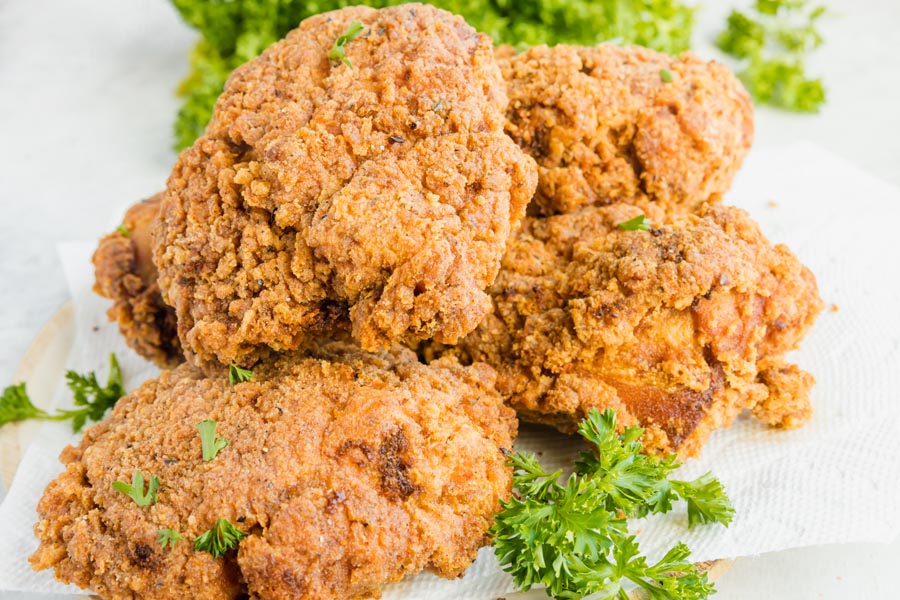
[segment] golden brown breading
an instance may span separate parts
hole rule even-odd
[[[159,212],[163,194],[159,193],[130,207],[124,217],[122,225],[128,230],[128,235],[118,230],[107,235],[101,239],[92,259],[95,269],[94,292],[115,302],[107,312],[109,319],[118,322],[120,330],[127,344],[139,354],[162,368],[173,367],[183,361],[181,346],[177,336],[175,313],[162,299],[157,282],[157,271],[152,261],[151,229]]]
[[[80,445],[63,450],[64,473],[49,485],[39,505],[40,520],[34,529],[42,544],[30,560],[35,569],[54,568],[58,579],[92,589],[104,598],[205,599],[239,598],[244,592],[261,599],[333,599],[377,596],[380,585],[427,568],[448,579],[462,574],[484,542],[500,499],[510,495],[511,475],[500,448],[510,447],[517,426],[512,410],[505,406],[494,388],[495,371],[483,364],[466,367],[449,358],[423,366],[408,349],[373,356],[346,343],[323,343],[309,358],[283,357],[254,371],[254,380],[229,387],[226,375],[207,379],[189,363],[148,382],[118,402],[110,417],[87,431]],[[193,548],[192,541],[223,516],[250,535],[220,560]],[[130,481],[133,470],[159,478],[158,502],[145,509],[111,486],[115,480]],[[230,442],[213,460],[204,463],[196,424],[208,418],[217,421],[216,434]],[[172,548],[162,548],[156,538],[163,527],[177,529],[186,539]]]
[[[274,351],[297,349],[309,334],[348,326],[365,349],[381,349],[395,340],[436,339],[451,343],[472,330],[491,307],[484,289],[493,281],[510,231],[520,219],[537,183],[536,165],[503,133],[504,85],[488,37],[477,33],[460,18],[428,6],[411,4],[378,11],[361,6],[310,17],[258,58],[235,70],[217,103],[205,135],[181,155],[169,179],[155,254],[163,295],[177,310],[180,339],[200,363],[210,360],[248,365]],[[331,47],[356,19],[365,31],[345,46],[349,65],[328,58]]]
[[[567,46],[535,47],[514,57],[502,50],[500,63],[508,86],[507,132],[539,163],[539,182],[534,204],[545,214],[565,213],[589,203],[606,204],[621,202],[634,204],[661,203],[667,211],[697,209],[702,203],[717,201],[729,187],[751,145],[753,133],[752,100],[728,68],[714,62],[705,62],[688,52],[676,58],[644,48],[604,45],[592,48]]]
[[[570,433],[591,408],[615,408],[622,426],[638,422],[648,429],[644,444],[652,451],[676,451],[684,457],[696,454],[713,428],[729,425],[741,410],[752,407],[755,415],[769,424],[790,427],[802,425],[810,415],[808,396],[813,377],[784,362],[783,355],[796,347],[822,308],[814,277],[784,245],[771,246],[747,214],[736,208],[717,205],[703,208],[699,214],[674,217],[671,225],[644,231],[624,231],[615,226],[640,212],[629,205],[587,206],[566,215],[525,219],[522,230],[511,243],[497,279],[491,290],[494,312],[457,347],[425,346],[424,354],[457,353],[465,360],[485,361],[499,370],[498,387],[523,420],[549,424]]]

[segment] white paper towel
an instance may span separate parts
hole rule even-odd
[[[788,432],[771,430],[748,418],[739,419],[731,429],[715,432],[700,457],[684,466],[685,478],[711,470],[724,482],[738,512],[731,527],[709,526],[687,531],[685,516],[679,512],[635,522],[643,547],[652,557],[681,539],[692,548],[696,560],[736,557],[814,544],[849,542],[888,542],[900,534],[900,446],[893,437],[900,431],[900,269],[894,261],[899,254],[891,223],[900,221],[900,191],[811,145],[797,144],[783,149],[754,149],[726,200],[750,211],[773,242],[786,242],[817,275],[822,296],[836,311],[826,310],[794,359],[818,378],[813,394],[814,417],[803,429]],[[64,593],[75,589],[55,583],[49,573],[32,574],[25,559],[37,544],[31,533],[35,505],[45,485],[62,469],[54,457],[64,444],[74,439],[62,424],[45,424],[37,444],[28,450],[0,515],[0,589]],[[115,351],[120,358],[129,390],[157,372],[126,348],[104,312],[108,303],[91,294],[92,272],[89,261],[95,242],[61,246],[61,255],[75,302],[78,331],[70,365],[77,370],[97,370],[105,376],[108,352]],[[511,592],[511,580],[499,570],[490,549],[484,549],[463,580],[447,581],[423,574],[385,588],[388,600],[470,598],[488,600]],[[568,464],[580,448],[574,440],[542,429],[524,428],[516,448],[542,451],[541,459],[551,465]],[[57,397],[60,405],[70,402],[63,386]]]

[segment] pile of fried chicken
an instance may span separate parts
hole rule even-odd
[[[518,419],[571,432],[590,409],[616,409],[620,426],[641,424],[648,452],[696,456],[712,430],[729,425],[745,409],[771,427],[796,428],[809,419],[812,376],[786,361],[822,310],[814,276],[786,247],[769,243],[746,212],[720,203],[751,145],[753,122],[751,99],[728,69],[688,54],[676,58],[637,47],[536,47],[517,54],[473,30],[459,17],[423,4],[377,9],[354,7],[312,17],[231,76],[204,136],[180,155],[163,192],[130,208],[120,229],[102,239],[94,256],[97,292],[114,302],[109,311],[131,348],[166,370],[121,399],[110,415],[60,456],[66,467],[40,500],[34,565],[106,598],[349,599],[377,597],[381,586],[426,568],[449,579],[461,575],[484,544],[500,501],[511,495],[511,474],[503,453],[515,440]],[[225,518],[246,536],[222,557],[194,550],[191,541]],[[145,508],[112,487],[137,471],[159,477],[157,502]],[[227,446],[205,461],[196,423],[212,419]],[[167,548],[157,541],[159,531],[169,529],[188,540]]]

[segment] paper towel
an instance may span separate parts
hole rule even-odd
[[[808,545],[847,542],[889,542],[900,533],[900,446],[893,438],[900,430],[900,286],[895,236],[888,225],[900,219],[900,191],[814,146],[799,144],[777,149],[754,149],[725,201],[748,209],[772,241],[786,243],[816,273],[823,299],[835,310],[826,310],[794,359],[818,378],[812,397],[815,414],[807,426],[795,431],[774,431],[749,418],[740,418],[731,429],[715,432],[699,458],[688,462],[681,475],[689,478],[711,469],[724,483],[738,513],[730,528],[714,525],[687,530],[685,514],[678,512],[633,523],[644,549],[653,557],[680,540],[690,545],[695,560],[736,557]],[[62,424],[45,424],[37,444],[29,449],[0,512],[0,589],[64,593],[75,589],[55,583],[49,573],[32,574],[25,560],[37,545],[30,530],[35,519],[34,507],[45,485],[62,469],[55,457],[62,445],[74,439]],[[108,352],[115,351],[120,358],[129,390],[157,372],[124,346],[114,325],[106,323],[107,302],[89,293],[92,275],[89,258],[95,242],[61,246],[61,255],[75,302],[78,332],[70,366],[78,370],[96,370],[105,375]],[[492,599],[512,591],[511,579],[500,571],[489,548],[484,550],[462,580],[445,581],[425,573],[385,588],[388,600],[469,598]],[[525,427],[516,448],[542,452],[541,459],[551,466],[569,464],[580,448],[576,440],[542,429]],[[57,397],[60,405],[71,402],[63,387]]]

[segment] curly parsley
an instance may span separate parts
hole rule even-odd
[[[364,28],[360,22],[355,20],[350,23],[346,32],[338,37],[335,41],[328,55],[330,60],[339,60],[352,69],[353,65],[345,55],[345,48],[347,44],[361,34]]]
[[[27,393],[25,382],[8,386],[3,391],[2,396],[0,396],[0,426],[10,423],[30,419],[59,420],[59,416],[54,417],[50,415],[43,410],[35,407]]]
[[[207,462],[213,460],[220,450],[224,449],[229,444],[228,440],[222,438],[216,437],[216,420],[205,420],[196,424],[201,439],[203,460]]]
[[[683,544],[678,544],[652,566],[641,554],[634,536],[628,533],[627,517],[668,512],[679,498],[687,502],[690,526],[700,523],[731,523],[734,512],[720,483],[709,474],[689,482],[668,479],[669,474],[680,465],[674,456],[659,458],[643,454],[640,439],[644,431],[639,427],[626,428],[622,434],[616,434],[616,414],[610,410],[601,413],[595,410],[580,424],[579,433],[591,446],[591,451],[583,452],[572,475],[560,484],[561,470],[547,473],[533,455],[510,452],[507,456],[514,471],[513,481],[516,493],[508,502],[502,502],[492,530],[496,555],[502,568],[511,574],[518,589],[523,592],[535,585],[544,585],[553,598],[580,598],[584,596],[599,599],[625,598],[625,585],[637,585],[657,600],[701,600],[714,593],[714,586],[687,560],[691,551]]]
[[[158,536],[157,541],[162,548],[173,547],[180,541],[184,540],[183,536],[176,530],[171,528],[157,530]]]
[[[223,518],[219,518],[213,528],[205,532],[194,539],[194,547],[195,551],[205,551],[210,553],[214,558],[218,558],[222,556],[228,551],[237,547],[241,539],[249,535],[236,527],[227,519]]]
[[[229,384],[233,386],[238,383],[250,381],[253,377],[253,372],[248,369],[243,369],[231,363],[228,368],[228,376]]]
[[[145,493],[145,480],[143,475],[140,470],[134,470],[131,484],[120,481],[116,481],[112,484],[112,488],[132,498],[137,505],[141,507],[146,507],[156,503],[158,499],[157,492],[159,485],[159,479],[155,476],[150,477]]]
[[[66,372],[67,385],[74,394],[75,409],[60,411],[59,414],[72,419],[72,427],[75,432],[80,431],[88,418],[95,422],[101,420],[108,409],[114,406],[119,399],[125,394],[121,371],[115,354],[110,354],[109,361],[110,366],[105,387],[100,385],[94,372],[83,375],[71,370]]]
[[[650,229],[651,223],[649,219],[643,214],[642,214],[634,218],[617,224],[617,227],[622,230],[629,231],[634,231],[641,230],[646,231]]]
[[[795,111],[816,112],[827,96],[821,80],[808,77],[803,62],[804,56],[822,44],[823,40],[816,27],[817,22],[825,13],[824,6],[811,7],[809,0],[756,0],[752,11],[746,13],[735,10],[728,17],[726,29],[718,36],[717,44],[720,49],[742,61],[742,70],[737,74],[757,102]]]
[[[75,408],[51,414],[34,406],[23,383],[7,386],[0,397],[0,427],[11,422],[33,419],[62,421],[71,419],[73,431],[78,432],[83,428],[87,420],[99,421],[103,416],[125,393],[121,371],[115,355],[111,354],[109,359],[110,367],[105,387],[100,385],[94,372],[82,375],[70,370],[66,372],[67,385],[73,393]]]

